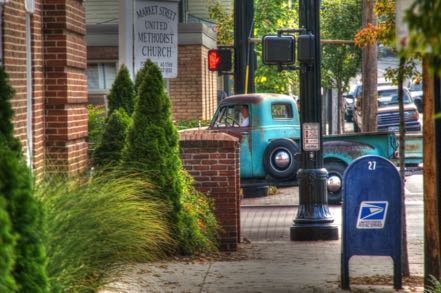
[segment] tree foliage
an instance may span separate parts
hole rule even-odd
[[[126,66],[123,64],[120,68],[111,89],[110,93],[107,98],[108,98],[109,116],[114,111],[122,108],[130,115],[132,114],[134,107],[135,88],[130,76],[129,72]]]
[[[360,50],[351,45],[346,45],[324,44],[322,47],[322,86],[326,88],[338,88],[347,90],[349,85],[349,80],[356,75],[359,70],[361,61]],[[361,28],[361,19],[360,0],[322,0],[321,19],[321,39],[339,39],[344,40],[351,39],[356,32]]]
[[[292,28],[298,26],[298,15],[296,9],[289,8],[286,0],[256,0],[254,4],[255,13],[254,26],[254,34],[256,38],[261,38],[267,34],[277,34],[277,30],[283,28]],[[262,50],[261,45],[255,46],[257,55],[257,69],[255,73],[255,86],[257,92],[288,93],[292,93],[297,91],[298,79],[298,73],[293,71],[284,71],[280,72],[276,67],[263,65],[261,56]],[[218,44],[233,44],[233,15],[227,14],[218,0],[212,0],[210,7],[210,16],[216,23],[216,29],[218,36]],[[297,1],[293,1],[294,3],[292,7],[297,7]]]
[[[277,29],[288,28],[298,28],[298,12],[297,14],[298,1],[293,1],[292,7],[288,7],[288,1],[284,0],[256,0],[254,6],[255,10],[254,29],[255,37],[260,38],[267,34],[277,34]],[[285,93],[285,94],[298,93],[298,72],[294,71],[284,71],[280,72],[275,66],[264,66],[262,62],[262,50],[261,46],[256,46],[256,50],[258,58],[258,63],[257,70],[255,74],[255,83],[256,91],[259,92]]]
[[[374,12],[377,16],[377,24],[370,23],[357,32],[354,38],[355,44],[360,48],[365,46],[368,44],[373,44],[376,42],[382,43],[382,44],[391,48],[394,48],[395,38],[395,0],[377,0],[375,3]]]
[[[430,65],[431,69],[441,73],[441,36],[439,29],[441,26],[441,0],[420,0],[414,2],[410,9],[406,13],[405,20],[409,25],[409,36],[407,54],[414,55],[412,54],[427,55],[430,59]]]
[[[96,148],[93,154],[92,161],[93,166],[98,167],[102,166],[115,165],[119,163],[122,155],[122,151],[124,147],[125,143],[127,129],[130,123],[131,119],[123,108],[119,108],[119,109],[113,112],[108,119],[103,132],[101,140],[99,144]]]
[[[337,90],[337,96],[340,112],[339,118],[340,132],[343,132],[344,126],[344,105],[343,92],[349,90],[349,82],[359,71],[361,63],[361,51],[351,44],[335,45],[337,44],[325,44],[321,46],[322,52],[321,60],[322,68],[322,87]],[[346,40],[351,39],[361,26],[361,19],[360,0],[323,0],[321,6],[321,39],[337,39]]]
[[[209,0],[209,15],[210,19],[216,20],[216,25],[215,30],[217,34],[217,43],[223,45],[233,45],[234,41],[233,16],[232,14],[227,13],[223,5],[217,0]]]
[[[369,44],[374,44],[375,42],[379,42],[393,51],[396,51],[396,0],[377,0],[375,4],[374,11],[377,16],[377,25],[369,24],[356,33],[354,40],[356,45],[361,48]],[[419,54],[414,54],[421,51],[420,50],[425,42],[421,38],[421,30],[418,29],[414,34],[410,34],[410,40],[408,48],[397,53],[407,57],[403,67],[404,79],[421,79],[421,74],[418,70],[416,60],[419,59]],[[398,68],[389,67],[385,69],[384,77],[396,84],[398,80]],[[412,9],[407,12],[406,19],[408,20],[415,15]],[[427,19],[425,14],[421,14],[420,16],[423,22]],[[420,5],[418,1],[413,6]],[[428,27],[432,28],[432,22]],[[430,0],[426,3],[433,3]]]

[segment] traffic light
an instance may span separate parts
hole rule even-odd
[[[208,68],[210,71],[227,72],[231,71],[232,67],[232,51],[229,49],[212,49],[208,51]]]

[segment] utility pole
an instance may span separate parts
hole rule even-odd
[[[425,284],[426,289],[430,283],[430,275],[440,280],[441,276],[440,234],[439,211],[440,200],[437,198],[440,193],[440,178],[441,157],[437,153],[437,148],[440,144],[441,134],[440,119],[434,119],[433,116],[441,110],[440,103],[439,78],[437,79],[438,83],[438,94],[435,90],[436,86],[433,76],[429,73],[429,64],[428,57],[423,57],[423,93],[424,91],[423,116],[423,139],[424,167],[423,171],[424,189],[424,228]]]
[[[338,230],[337,226],[333,224],[333,219],[327,203],[327,171],[323,167],[323,156],[322,152],[323,146],[322,139],[321,106],[320,41],[320,0],[300,0],[299,5],[300,29],[305,29],[307,34],[311,34],[314,36],[313,47],[308,49],[313,53],[312,62],[304,67],[300,72],[301,126],[302,151],[301,152],[301,168],[297,175],[299,186],[299,205],[298,212],[293,225],[290,230],[291,240],[301,241],[316,240],[334,240],[338,239]]]
[[[361,102],[362,120],[362,131],[365,132],[377,131],[377,123],[376,119],[377,111],[377,49],[376,44],[369,44],[362,48],[362,79],[363,89]],[[371,24],[375,25],[376,21],[374,11],[375,0],[362,0],[362,24],[364,28]]]
[[[254,0],[234,0],[234,42],[235,54],[234,61],[235,59],[234,74],[234,86],[235,94],[251,93],[255,92],[254,79],[255,64],[254,51],[254,45],[248,39],[253,37],[254,5]]]

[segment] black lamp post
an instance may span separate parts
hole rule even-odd
[[[300,73],[301,131],[302,146],[301,157],[301,168],[297,174],[299,185],[299,206],[297,215],[290,230],[291,240],[305,241],[310,240],[338,240],[338,230],[330,213],[327,202],[327,171],[323,168],[321,114],[321,107],[320,40],[320,0],[299,0],[300,29],[305,29],[310,38],[314,39],[311,48],[307,48],[311,53],[311,62],[303,65]],[[299,47],[299,51],[306,48]]]
[[[235,94],[252,93],[254,92],[254,74],[256,63],[255,65],[254,52],[254,45],[249,41],[249,37],[253,37],[252,30],[253,30],[254,8],[254,0],[234,0],[234,42],[235,54],[234,61],[235,59],[234,74],[234,84]]]

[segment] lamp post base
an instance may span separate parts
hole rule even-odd
[[[338,240],[338,226],[333,224],[334,221],[328,207],[327,200],[327,170],[322,168],[323,169],[302,169],[298,171],[299,191],[300,196],[298,212],[293,225],[290,230],[290,237],[292,241],[304,241],[327,240]]]
[[[296,224],[290,228],[290,237],[291,241],[308,241],[329,240],[339,240],[338,232],[338,228],[336,225],[324,224]]]

